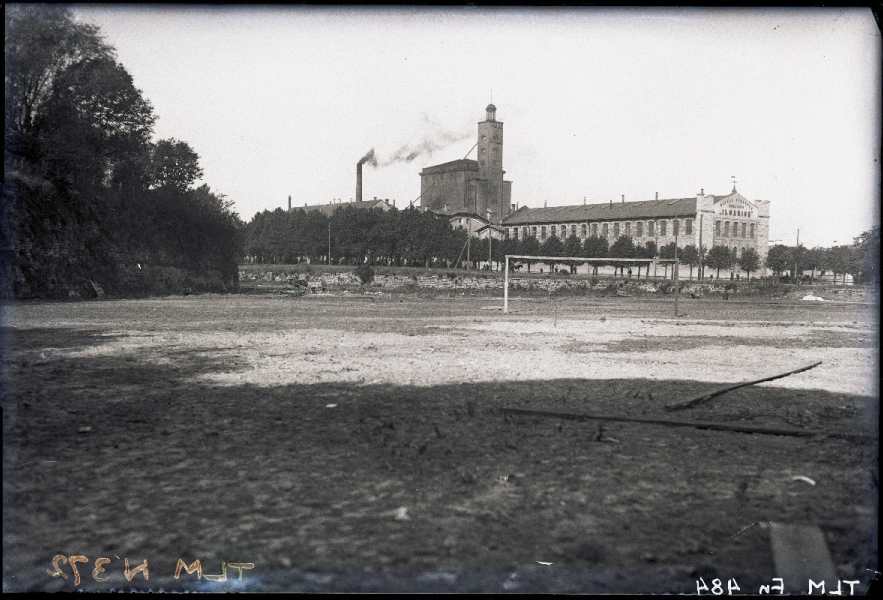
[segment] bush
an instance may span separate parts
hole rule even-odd
[[[366,263],[359,266],[355,269],[354,273],[360,280],[363,285],[370,283],[374,278],[375,272],[372,266]]]

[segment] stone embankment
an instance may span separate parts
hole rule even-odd
[[[622,295],[636,293],[671,293],[674,289],[673,281],[667,280],[614,279],[551,277],[532,277],[510,276],[510,290],[528,290],[554,292],[576,290],[610,292]],[[366,286],[369,290],[410,288],[415,289],[471,290],[502,290],[503,278],[499,276],[418,275],[376,275],[371,283]],[[240,282],[269,285],[296,285],[300,282],[320,282],[329,290],[336,288],[343,289],[362,286],[359,278],[353,273],[327,273],[314,274],[248,270],[240,272]],[[680,285],[682,292],[702,295],[718,292],[735,292],[734,286],[727,284],[708,284],[681,280]]]

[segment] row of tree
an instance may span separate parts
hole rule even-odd
[[[306,261],[339,264],[450,266],[468,260],[500,265],[506,255],[633,259],[675,259],[675,242],[657,248],[653,240],[637,246],[630,236],[621,236],[610,245],[606,238],[550,237],[541,242],[536,238],[493,240],[473,238],[467,242],[467,232],[451,226],[446,218],[411,208],[400,211],[393,208],[388,211],[358,209],[343,203],[329,216],[317,210],[267,211],[257,214],[245,229],[245,251],[249,261],[261,263],[293,263]],[[803,247],[772,246],[765,265],[779,276],[784,272],[799,273],[811,269],[819,272],[850,273],[860,281],[879,281],[878,265],[880,227],[858,237],[853,245],[809,250]],[[719,278],[721,270],[742,270],[749,278],[765,264],[754,248],[741,253],[722,245],[700,250],[693,244],[678,249],[677,257],[681,264],[689,266],[691,278],[695,269],[699,269],[701,277],[714,275]],[[642,263],[610,262],[621,270],[636,268],[640,277]],[[664,274],[668,277],[668,264],[664,263]]]
[[[303,261],[357,265],[362,263],[391,265],[450,266],[466,260],[500,264],[507,254],[558,257],[665,259],[675,259],[675,242],[658,248],[653,241],[637,246],[630,236],[622,236],[609,245],[607,239],[594,236],[582,240],[573,235],[565,239],[553,236],[542,242],[533,237],[495,241],[473,237],[470,241],[464,229],[452,227],[446,218],[411,208],[400,211],[393,208],[388,211],[359,209],[343,203],[329,217],[318,210],[266,211],[257,214],[245,229],[245,252],[250,261],[260,263],[295,263]],[[689,245],[679,250],[678,259],[692,269],[702,264],[718,271],[737,266],[749,274],[760,268],[760,257],[751,248],[739,256],[724,246],[714,247],[704,253],[701,261],[697,247]],[[611,263],[622,269],[636,267],[640,276],[641,263]]]
[[[14,282],[14,289],[3,292],[18,296],[61,297],[97,289],[92,282],[113,293],[148,293],[187,289],[236,289],[243,224],[232,209],[232,202],[205,185],[193,187],[202,174],[197,154],[184,142],[173,139],[152,141],[155,118],[151,104],[134,85],[131,76],[116,58],[115,50],[104,42],[97,27],[76,21],[67,8],[51,5],[10,5],[5,8],[5,128],[3,201],[0,238],[6,284]]]
[[[852,245],[840,245],[827,248],[818,247],[809,249],[802,246],[773,245],[769,250],[765,265],[779,276],[786,272],[792,280],[802,277],[813,278],[816,273],[832,272],[835,281],[840,277],[843,282],[847,274],[852,276],[856,283],[880,283],[879,261],[880,257],[880,225],[856,237]],[[811,271],[807,276],[806,271]]]

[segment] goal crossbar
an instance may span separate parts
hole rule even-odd
[[[678,259],[640,258],[597,258],[575,257],[552,257],[525,255],[505,255],[504,276],[504,295],[503,312],[508,313],[509,267],[509,260],[525,260],[560,263],[571,262],[596,263],[601,263],[608,264],[612,263],[647,264],[649,269],[649,264],[668,263],[679,263]]]

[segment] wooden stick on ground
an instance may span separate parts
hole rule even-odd
[[[730,391],[759,383],[773,380],[781,378],[808,370],[820,365],[824,361],[820,361],[783,373],[748,382],[744,382],[724,387],[710,393],[688,400],[664,406],[665,410],[670,411],[680,410],[690,408],[709,401],[714,398]]]
[[[812,431],[797,429],[762,427],[754,427],[722,423],[677,421],[603,415],[592,415],[510,408],[500,408],[504,413],[563,418],[580,421],[587,420],[595,420],[621,422],[628,422],[678,427],[690,427],[703,429],[736,432],[741,433],[805,437],[823,436],[858,441],[876,440],[877,436],[873,434],[821,431]]]

